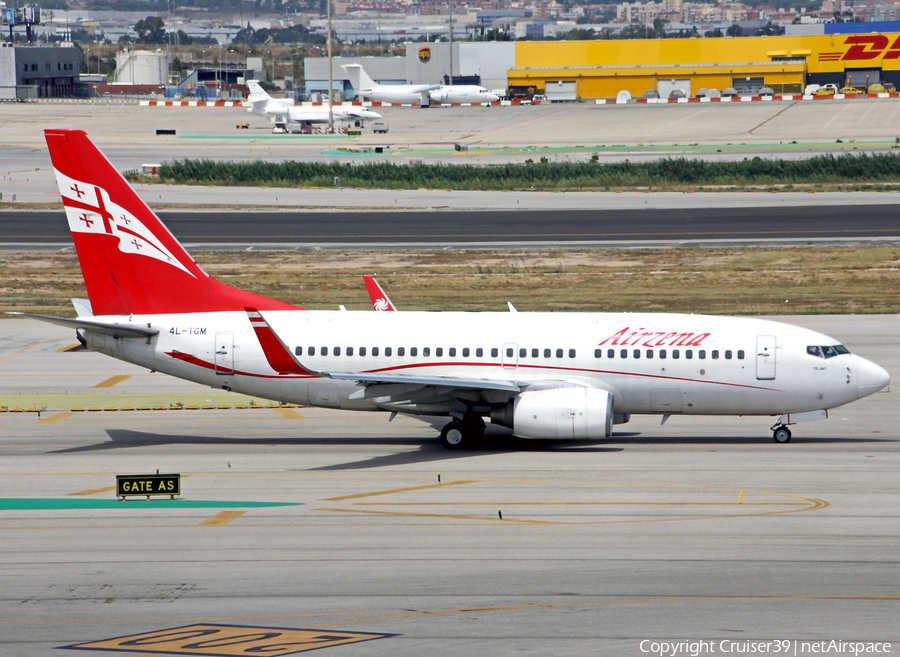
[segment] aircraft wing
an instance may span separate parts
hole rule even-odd
[[[423,93],[438,89],[440,89],[442,85],[420,85],[410,89],[410,92],[415,93]]]
[[[26,313],[10,312],[6,314],[28,317],[49,323],[76,329],[83,329],[123,338],[132,337],[148,338],[158,334],[159,330],[153,328],[128,324],[110,324],[92,320],[64,318]]]
[[[365,386],[372,386],[388,384],[403,384],[409,386],[508,392],[517,393],[521,391],[521,386],[509,381],[459,377],[426,376],[419,375],[376,372],[330,372],[313,370],[301,362],[297,356],[274,330],[265,318],[262,312],[252,308],[245,308],[250,321],[256,331],[265,355],[273,369],[282,373],[300,373],[316,375],[337,380],[354,380]]]
[[[376,372],[337,373],[333,372],[319,372],[323,376],[338,380],[354,380],[363,385],[396,384],[395,383],[448,388],[461,388],[475,390],[491,390],[517,393],[521,391],[521,387],[511,382],[472,378],[466,378],[396,374],[387,374]]]

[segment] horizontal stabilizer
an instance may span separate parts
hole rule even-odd
[[[113,324],[90,320],[65,318],[26,313],[10,312],[6,314],[27,317],[53,324],[75,329],[83,329],[123,338],[134,337],[148,338],[158,334],[160,330],[148,327],[132,325]]]

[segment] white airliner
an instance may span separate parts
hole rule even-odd
[[[499,96],[482,87],[474,85],[429,85],[425,84],[403,85],[379,85],[373,81],[358,63],[341,66],[347,73],[353,88],[359,99],[368,98],[369,100],[394,104],[418,104],[426,107],[432,103],[473,104],[489,103],[499,100]]]
[[[298,123],[305,125],[329,123],[328,106],[298,106],[290,99],[273,99],[255,80],[251,80],[247,83],[251,93],[246,102],[250,105],[248,112],[264,117],[271,123]],[[379,114],[370,109],[356,106],[332,106],[333,122],[343,122],[371,120],[383,118]]]
[[[364,411],[382,411],[451,417],[440,435],[445,447],[458,447],[479,441],[486,417],[521,437],[543,439],[603,439],[631,414],[684,415],[742,415],[779,416],[773,427],[775,441],[786,442],[792,437],[787,425],[827,417],[828,410],[877,392],[889,384],[888,372],[821,333],[773,321],[712,316],[646,313],[566,313],[364,312],[312,311],[229,287],[206,274],[82,131],[57,129],[44,131],[90,301],[90,311],[81,303],[78,319],[33,316],[76,329],[79,339],[91,349],[137,365],[216,388],[285,402]]]

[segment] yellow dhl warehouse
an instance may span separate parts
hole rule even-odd
[[[667,97],[672,89],[682,89],[689,97],[701,89],[725,90],[730,87],[741,93],[757,91],[764,86],[772,88],[775,93],[801,93],[808,84],[834,84],[839,88],[847,85],[865,88],[877,83],[891,83],[900,88],[900,33],[870,33],[791,36],[559,42],[518,42],[515,49],[515,67],[508,72],[509,84],[512,89],[534,88],[535,92],[563,98],[610,98],[625,90],[638,97],[648,90],[657,90],[661,97]]]

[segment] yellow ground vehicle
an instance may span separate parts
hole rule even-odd
[[[840,89],[839,93],[849,96],[850,95],[856,95],[866,93],[864,90],[850,86],[845,86]]]
[[[236,125],[236,129],[249,129],[249,122],[245,120],[241,121],[239,121]]]
[[[831,84],[826,84],[816,90],[813,94],[815,96],[831,96],[837,93],[837,89],[835,85]]]

